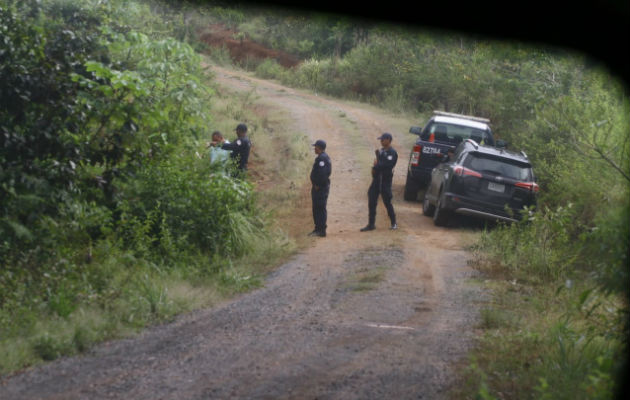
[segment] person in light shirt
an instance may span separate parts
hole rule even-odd
[[[213,146],[209,145],[210,149],[209,154],[211,164],[222,163],[226,163],[230,158],[230,151],[226,150],[219,146]],[[226,141],[220,131],[214,131],[212,134],[212,142],[215,143],[222,142],[229,143],[229,141]]]

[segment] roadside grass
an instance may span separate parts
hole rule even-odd
[[[618,339],[619,319],[618,311],[623,307],[623,299],[594,290],[587,279],[535,283],[517,279],[497,266],[476,264],[485,274],[486,280],[478,283],[492,294],[482,305],[477,329],[481,332],[476,339],[476,345],[469,355],[468,360],[459,366],[458,382],[449,395],[453,399],[614,399],[615,366],[619,359],[622,346]]]
[[[83,299],[74,301],[74,308],[72,312],[62,315],[44,310],[34,310],[23,307],[14,313],[10,331],[3,329],[0,345],[0,373],[6,374],[56,358],[80,353],[103,341],[131,336],[147,326],[172,320],[176,315],[220,302],[232,293],[240,291],[240,287],[234,282],[223,282],[219,279],[209,276],[201,280],[197,280],[183,273],[184,269],[171,269],[171,272],[148,272],[142,268],[136,268],[132,272],[121,268],[117,270],[110,270],[113,274],[107,295],[99,299]],[[115,262],[115,254],[110,262]]]

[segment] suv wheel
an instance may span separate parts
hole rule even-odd
[[[433,216],[435,211],[435,206],[430,203],[426,193],[423,199],[423,215],[428,216]]]
[[[410,177],[409,172],[407,175],[404,191],[404,200],[409,201],[417,201],[419,188],[418,184]]]
[[[434,224],[437,226],[446,226],[449,220],[450,216],[448,210],[443,208],[443,194],[440,192],[433,216]]]

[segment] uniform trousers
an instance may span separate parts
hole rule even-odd
[[[315,227],[315,231],[322,232],[326,232],[327,224],[327,201],[329,193],[329,185],[316,189],[314,186],[311,191],[312,203],[312,208],[313,216]]]
[[[378,198],[379,194],[380,194],[382,198],[392,225],[396,223],[396,218],[393,206],[391,202],[393,197],[392,190],[392,184],[391,180],[387,180],[377,177],[372,182],[368,190],[369,225],[373,226],[375,224],[376,210]]]

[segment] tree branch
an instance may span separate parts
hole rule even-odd
[[[630,176],[624,172],[622,168],[620,167],[611,159],[605,154],[604,154],[602,150],[596,147],[592,147],[593,151],[594,151],[600,155],[602,159],[603,159],[608,163],[621,174],[624,178],[630,182]]]

